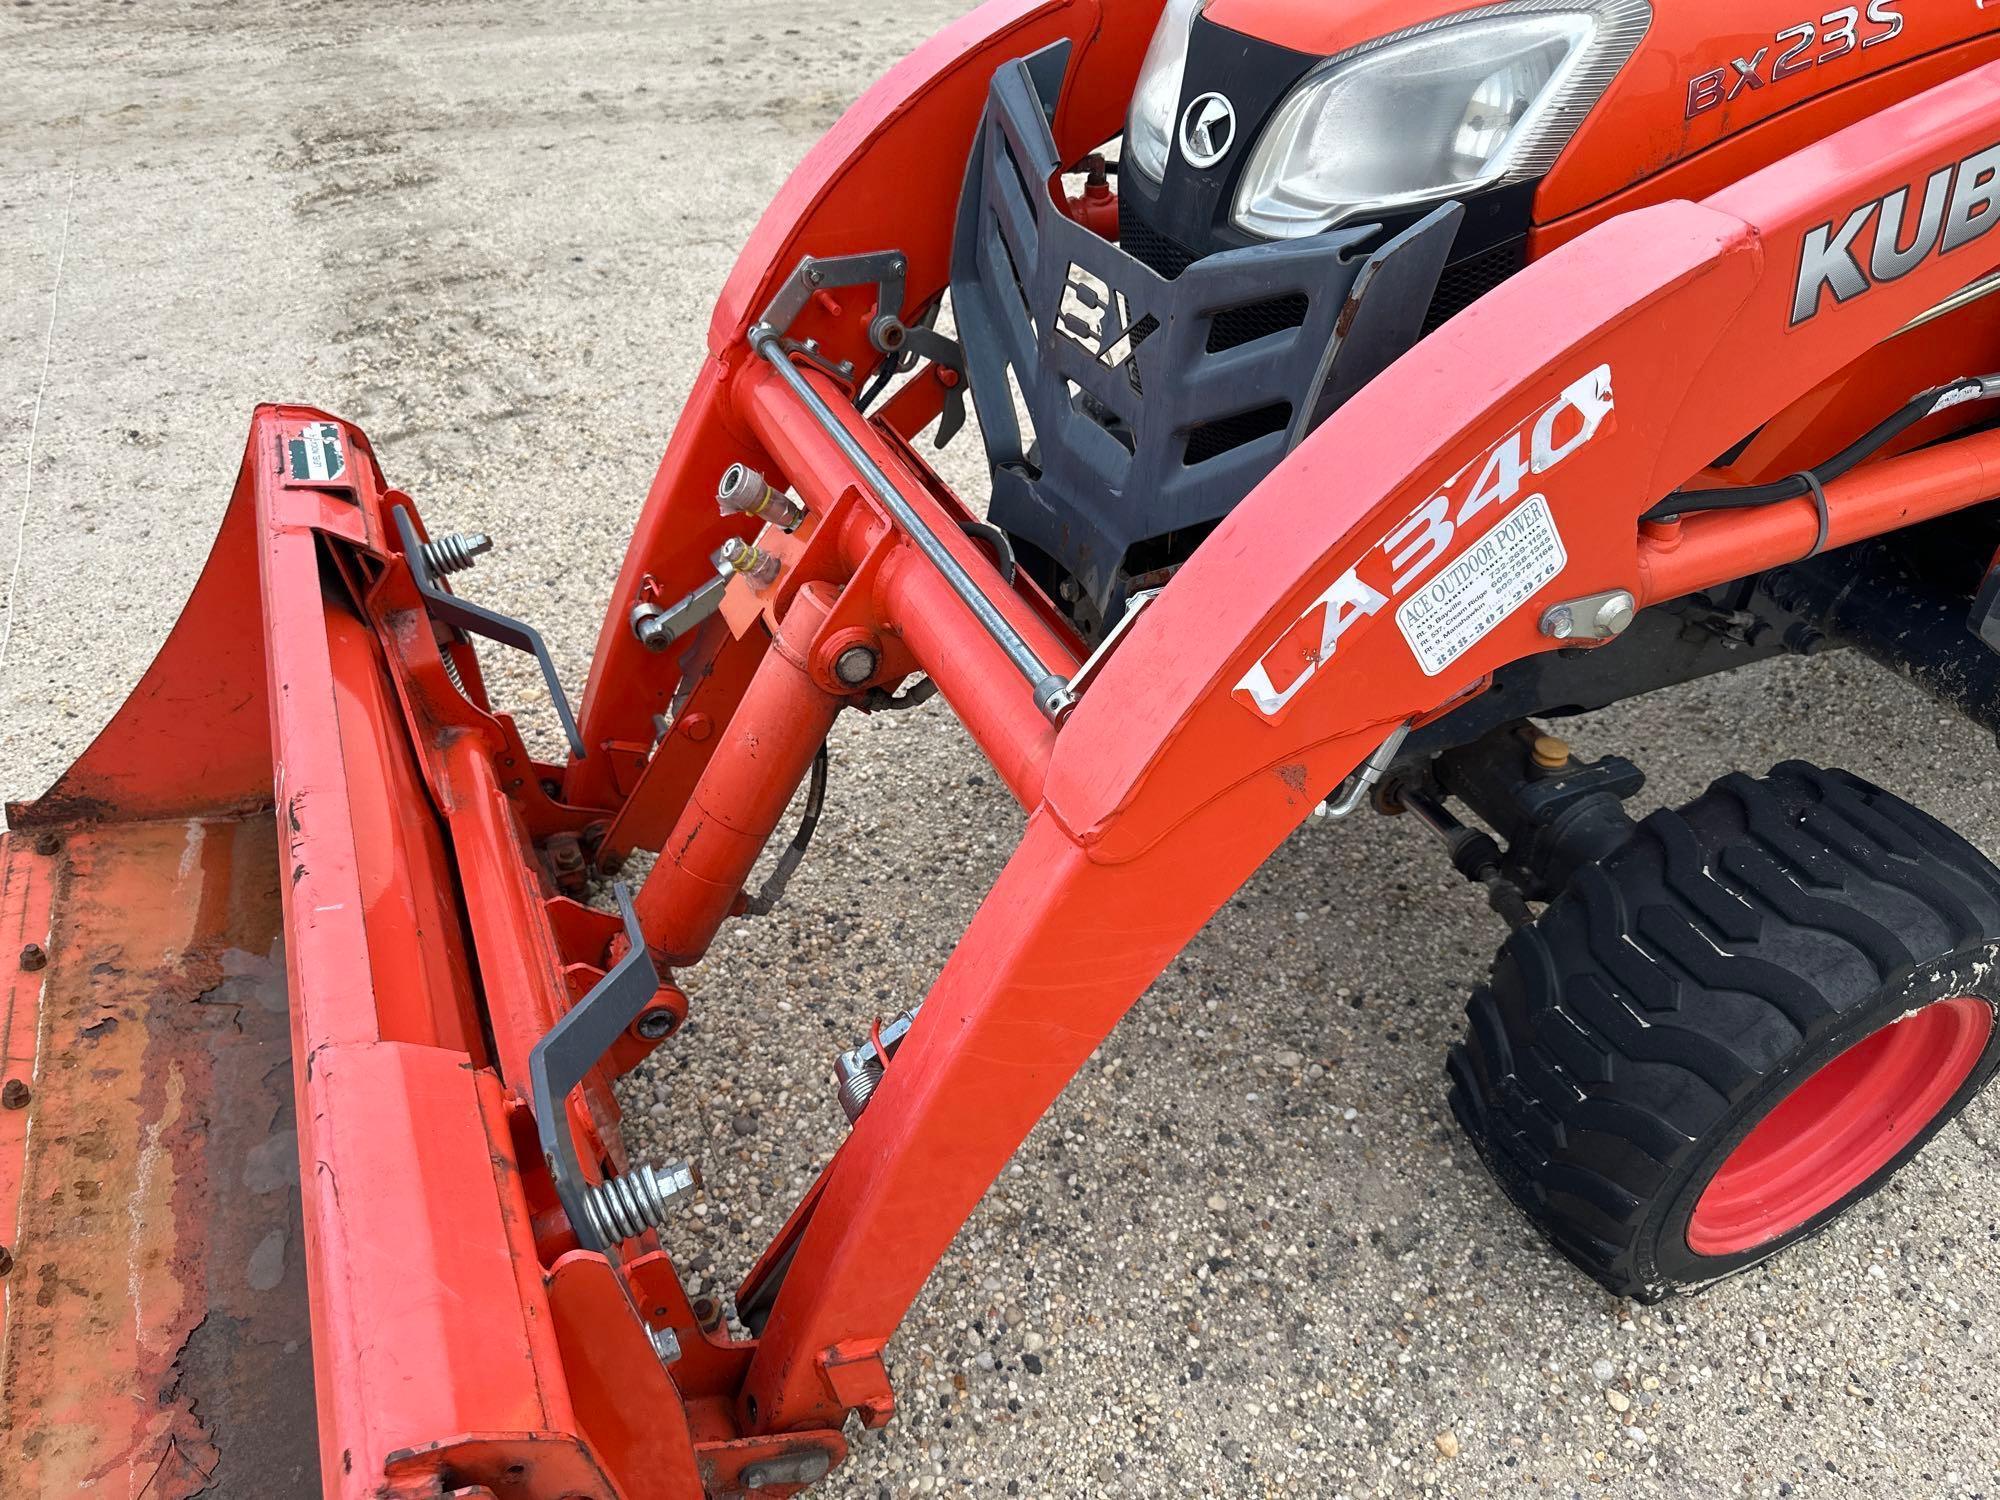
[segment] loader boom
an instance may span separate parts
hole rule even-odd
[[[702,373],[639,519],[604,622],[567,764],[537,764],[424,591],[397,510],[428,535],[358,429],[305,407],[260,406],[213,557],[161,658],[106,733],[45,798],[10,810],[0,927],[55,957],[14,977],[2,1044],[35,1091],[24,1131],[0,1111],[0,1226],[14,1249],[7,1347],[30,1327],[21,1274],[78,1218],[60,1193],[59,1069],[92,1043],[73,1001],[116,889],[158,879],[188,846],[236,851],[227,871],[205,864],[199,945],[133,905],[213,990],[228,950],[281,940],[320,1481],[327,1496],[661,1497],[795,1493],[844,1459],[848,1417],[879,1427],[895,1410],[883,1351],[935,1263],[1039,1117],[1155,977],[1276,847],[1385,745],[1476,695],[1508,664],[1567,646],[1541,627],[1547,609],[1625,592],[1642,607],[1992,497],[2000,488],[2000,436],[1987,431],[1860,467],[1814,499],[1660,522],[1641,517],[1743,437],[1999,265],[2000,63],[1909,98],[1713,196],[1617,216],[1537,262],[1390,366],[1295,447],[1077,681],[1088,651],[1051,599],[976,535],[975,517],[913,445],[953,389],[934,364],[865,416],[854,387],[889,356],[870,335],[887,314],[909,329],[945,286],[960,180],[926,164],[962,158],[1006,89],[1052,91],[1050,147],[1071,162],[1115,133],[1158,7],[997,0],[934,38],[855,107],[781,192],[722,293]],[[935,685],[1027,814],[1024,836],[881,1070],[847,1137],[738,1289],[739,1330],[692,1306],[675,1269],[701,1231],[640,1201],[611,1083],[677,1035],[690,1000],[674,979],[744,905],[749,875],[842,708],[876,709],[920,674]],[[11,1435],[67,1420],[116,1494],[145,1494],[168,1438],[214,1473],[203,1391],[184,1381],[137,1425],[98,1406],[31,1411],[12,1363],[3,1389]],[[110,1389],[130,1348],[188,1332],[224,1275],[194,1208],[166,1244],[190,1313],[167,1326],[97,1287],[55,1288],[55,1318],[96,1319],[91,1356]],[[1828,229],[1944,169],[1965,174],[1964,219],[1893,279],[1834,262]],[[132,1157],[170,1121],[177,1004],[150,978],[145,1001],[108,1000],[139,1038],[117,1152]],[[639,975],[656,990],[559,1105],[533,1106],[550,1029]],[[625,920],[558,887],[553,849],[584,847],[606,869],[635,848],[661,851]],[[719,611],[668,651],[649,650],[633,623],[710,583],[728,542],[758,549],[721,592]],[[794,530],[715,508],[716,481],[741,463],[804,507]],[[881,251],[905,261],[903,306],[820,271]],[[565,1206],[623,1193],[631,1234],[585,1232]],[[223,1191],[197,1153],[175,1158],[188,1205]],[[292,445],[324,431],[342,462],[299,466]],[[1053,702],[1009,638],[1075,699]],[[51,1482],[47,1456],[7,1491]]]

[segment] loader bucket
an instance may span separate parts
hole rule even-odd
[[[0,842],[0,927],[7,961],[0,1096],[0,1242],[6,1249],[4,1379],[0,1381],[0,1493],[187,1496],[213,1484],[228,1492],[309,1490],[318,1463],[283,944],[280,853],[270,812],[268,731],[248,513],[237,508],[189,609],[157,664],[102,740],[40,803],[10,809],[11,830]]]
[[[0,1492],[10,1495],[612,1494],[580,1440],[570,1395],[593,1375],[558,1373],[575,1318],[600,1316],[603,1262],[545,1279],[531,1221],[544,1209],[543,1255],[558,1260],[566,1243],[556,1205],[530,1203],[518,1167],[529,1049],[590,970],[558,951],[491,771],[510,768],[540,838],[580,819],[548,802],[513,729],[480,711],[476,657],[420,690],[394,672],[381,642],[412,624],[414,597],[382,591],[382,558],[396,533],[366,439],[315,411],[260,408],[218,541],[185,611],[146,677],[91,749],[37,802],[12,806],[0,858],[0,924],[8,956],[0,1142],[0,1244],[6,1245]],[[637,1383],[672,1419],[634,1441],[661,1474],[694,1474],[686,1427],[640,1323],[624,1330],[650,1372]],[[459,720],[428,746],[454,802],[439,816],[398,697],[450,693]],[[562,902],[564,934],[600,954],[617,919]],[[609,1092],[589,1080],[573,1106],[618,1157]],[[503,880],[456,875],[445,828],[462,820],[456,850]],[[444,766],[474,738],[493,752],[477,769]],[[475,1010],[475,983],[501,988],[510,991]]]

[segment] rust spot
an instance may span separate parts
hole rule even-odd
[[[270,818],[239,824],[119,824],[69,831],[41,1005],[50,1047],[21,1100],[0,1083],[0,1105],[33,1105],[38,1120],[24,1169],[22,1222],[13,1251],[40,1245],[60,1253],[21,1267],[5,1317],[15,1364],[0,1387],[0,1493],[75,1494],[91,1486],[161,1500],[211,1493],[304,1493],[312,1480],[314,1429],[303,1267],[286,1255],[278,1287],[264,1287],[252,1251],[277,1228],[296,1244],[300,1213],[296,1191],[241,1192],[247,1161],[292,1123],[285,1012],[243,1003],[248,985],[282,985],[282,960],[273,955],[281,866]]]
[[[1304,795],[1307,789],[1307,777],[1306,768],[1301,764],[1291,763],[1276,767],[1276,773],[1280,780],[1297,793]]]

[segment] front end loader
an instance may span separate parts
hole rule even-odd
[[[1549,721],[1771,657],[1852,648],[2000,728],[2000,39],[1982,13],[1874,2],[1801,23],[1778,3],[1515,0],[1479,8],[1258,0],[992,0],[921,46],[850,110],[782,188],[720,294],[702,370],[637,523],[576,710],[537,630],[478,594],[479,539],[425,516],[358,428],[318,409],[259,406],[212,556],[160,656],[95,744],[39,800],[10,807],[0,878],[9,977],[0,1025],[0,1253],[6,1494],[674,1499],[799,1493],[897,1410],[883,1350],[955,1232],[1066,1082],[1206,919],[1308,818],[1415,817],[1510,929],[1447,1068],[1452,1108],[1504,1188],[1551,1243],[1614,1292],[1650,1301],[1756,1264],[1862,1202],[1978,1091],[2000,1060],[2000,870],[1937,819],[1849,774],[1794,760],[1636,821],[1637,765],[1577,759]],[[849,1133],[728,1300],[689,1299],[702,1141],[673,1162],[628,1157],[613,1084],[661,1048],[715,1044],[681,976],[731,921],[768,909],[811,844],[837,715],[909,712],[938,696],[1027,815],[1022,839],[936,978],[826,1063]],[[569,745],[560,764],[536,760],[480,670],[501,649],[534,655]],[[925,460],[976,415],[992,490],[961,496]]]

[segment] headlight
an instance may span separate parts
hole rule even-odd
[[[1393,34],[1329,59],[1301,81],[1273,115],[1246,169],[1235,201],[1234,222],[1247,231],[1269,238],[1304,237],[1364,213],[1409,208],[1544,174],[1643,37],[1652,17],[1649,0],[1513,0]]]
[[[1155,182],[1163,178],[1173,136],[1175,116],[1184,77],[1193,20],[1208,0],[1168,0],[1144,59],[1130,110],[1122,158],[1136,165]]]

